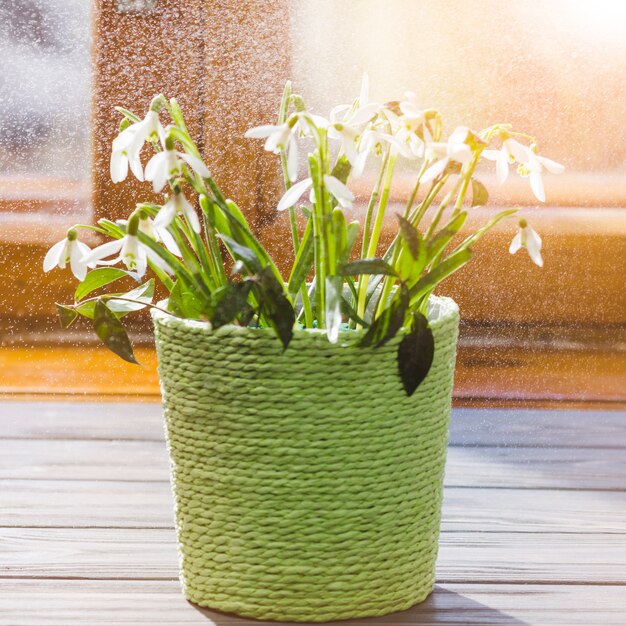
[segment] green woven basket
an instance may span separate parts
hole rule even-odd
[[[384,614],[405,609],[425,599],[433,589],[458,323],[458,308],[451,299],[431,298],[429,316],[435,340],[435,356],[431,371],[412,397],[406,397],[398,372],[396,351],[400,336],[379,349],[355,347],[356,331],[342,331],[338,344],[330,344],[322,331],[297,331],[286,352],[272,331],[229,326],[213,331],[207,323],[180,320],[157,312],[153,313],[174,496],[182,584],[185,596],[196,604],[250,617],[283,621],[326,621]]]

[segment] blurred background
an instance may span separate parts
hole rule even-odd
[[[249,211],[270,249],[280,258],[285,225],[274,216],[277,181],[274,161],[240,138],[247,127],[274,119],[283,81],[289,77],[311,107],[325,115],[335,103],[350,102],[358,93],[362,72],[369,73],[372,100],[394,100],[410,89],[422,106],[440,109],[448,133],[460,122],[478,129],[502,121],[536,135],[541,153],[566,165],[566,174],[545,178],[547,202],[540,210],[525,181],[513,176],[499,188],[489,167],[480,174],[492,192],[489,208],[476,210],[473,219],[480,222],[504,205],[521,205],[544,238],[546,267],[540,271],[521,255],[510,257],[506,251],[514,226],[503,227],[478,248],[476,262],[442,289],[459,301],[464,319],[456,393],[457,402],[562,402],[623,403],[626,368],[626,127],[623,106],[626,95],[626,4],[609,0],[526,0],[467,2],[460,0],[396,0],[243,2],[246,10],[235,13],[231,2],[192,0],[0,0],[0,48],[5,62],[0,66],[0,341],[0,393],[38,394],[50,390],[79,397],[86,392],[117,395],[115,379],[122,373],[130,383],[124,393],[149,398],[159,395],[146,322],[136,328],[146,368],[140,370],[118,363],[90,344],[87,327],[61,334],[54,318],[54,301],[72,300],[70,273],[41,274],[42,256],[71,223],[126,216],[142,186],[112,186],[108,179],[108,152],[118,121],[112,107],[122,104],[143,112],[153,94],[162,89],[181,100],[207,157],[231,194]],[[391,197],[401,203],[407,186],[400,177]]]

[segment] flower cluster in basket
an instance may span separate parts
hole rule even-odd
[[[480,159],[495,161],[498,183],[506,181],[512,165],[520,176],[528,178],[535,197],[544,202],[543,172],[563,172],[563,166],[538,154],[533,138],[501,123],[478,132],[459,126],[444,141],[441,116],[435,109],[421,109],[414,94],[407,93],[404,100],[384,103],[369,101],[367,77],[355,102],[335,107],[327,119],[309,111],[301,97],[286,84],[277,123],[250,129],[245,136],[265,140],[265,149],[278,154],[283,169],[285,192],[276,209],[289,212],[294,259],[288,274],[282,274],[268,251],[260,243],[237,204],[223,195],[189,133],[177,102],[158,95],[143,118],[128,110],[117,108],[123,118],[112,147],[111,176],[114,182],[124,181],[130,170],[137,179],[151,182],[155,193],[164,193],[163,203],[141,202],[125,221],[99,220],[97,225],[76,225],[45,255],[44,271],[68,265],[79,282],[73,305],[57,305],[63,327],[69,327],[79,315],[91,319],[96,333],[110,349],[128,361],[136,362],[122,322],[123,316],[148,306],[162,309],[172,316],[208,321],[215,328],[228,324],[272,328],[286,350],[296,327],[326,332],[329,342],[337,342],[342,329],[354,329],[353,340],[365,347],[380,347],[401,332],[398,348],[399,372],[407,393],[413,393],[430,368],[435,348],[426,313],[429,297],[440,283],[471,260],[471,246],[502,220],[512,217],[518,209],[504,210],[476,230],[460,234],[470,210],[488,201],[487,188],[474,177]],[[398,225],[392,243],[381,253],[380,239],[397,162],[403,160],[415,182],[402,210],[390,216]],[[368,161],[376,162],[378,172],[361,221],[347,221],[346,212],[356,202],[348,182],[362,175]],[[540,236],[522,218],[510,248],[511,254],[525,247],[534,263],[542,265]],[[78,229],[91,229],[112,240],[92,249],[78,240]],[[129,292],[102,293],[101,288],[127,276],[133,277],[139,285]],[[166,304],[153,304],[155,279],[169,292]],[[155,152],[144,166],[142,160],[146,143]],[[306,167],[298,156],[305,150]],[[149,268],[154,276],[143,282]]]

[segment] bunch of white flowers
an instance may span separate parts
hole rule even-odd
[[[538,154],[535,139],[502,123],[477,132],[460,125],[444,140],[442,118],[436,110],[420,108],[416,95],[408,91],[402,101],[370,102],[368,79],[364,76],[359,96],[350,104],[335,106],[326,118],[311,112],[287,82],[277,123],[250,129],[245,136],[265,140],[265,149],[279,155],[286,189],[276,208],[289,211],[295,259],[285,276],[257,238],[237,205],[223,195],[190,136],[177,102],[157,95],[143,119],[120,107],[123,120],[112,146],[110,169],[113,182],[123,182],[130,171],[138,180],[151,182],[154,194],[166,193],[162,203],[141,202],[124,221],[99,220],[98,225],[74,225],[65,239],[55,244],[44,258],[44,271],[69,265],[79,282],[74,305],[57,305],[64,326],[70,326],[79,315],[93,320],[95,331],[112,350],[133,362],[133,352],[120,320],[128,313],[153,304],[154,278],[125,293],[90,295],[96,290],[127,276],[141,283],[149,268],[168,292],[166,313],[186,318],[209,320],[215,327],[230,323],[273,327],[286,349],[292,337],[294,326],[325,329],[330,342],[337,341],[340,325],[361,331],[354,334],[361,346],[379,347],[401,330],[411,339],[399,357],[421,365],[417,368],[399,367],[408,394],[413,392],[430,366],[433,339],[425,315],[428,299],[437,286],[471,259],[471,246],[502,220],[512,217],[518,209],[504,210],[477,230],[460,237],[469,209],[487,203],[488,192],[474,174],[481,160],[495,161],[497,182],[505,183],[513,164],[520,176],[527,178],[537,199],[544,202],[543,172],[560,173],[564,167]],[[385,252],[378,249],[396,166],[403,159],[414,176],[413,188],[398,219],[398,234]],[[347,221],[347,211],[356,202],[349,180],[362,176],[368,160],[378,160],[378,169],[362,220]],[[536,265],[543,266],[540,237],[522,218],[509,252],[525,248]],[[77,238],[79,228],[88,228],[113,239],[91,250]],[[147,143],[155,151],[144,167],[141,156]],[[160,118],[165,109],[172,121],[165,127]],[[306,154],[306,174],[302,174],[300,154]],[[306,225],[302,229],[296,217],[301,211]],[[122,263],[125,269],[110,267]]]

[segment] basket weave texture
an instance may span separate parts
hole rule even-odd
[[[356,331],[341,331],[338,344],[330,344],[322,331],[297,331],[286,352],[271,330],[227,326],[213,331],[208,324],[177,319],[158,312],[153,313],[169,450],[183,592],[191,602],[244,616],[282,621],[327,621],[384,614],[405,609],[425,599],[433,588],[438,539],[458,323],[457,305],[449,299],[432,298],[429,316],[435,340],[435,358],[430,372],[412,397],[406,397],[398,372],[396,352],[400,336],[378,349],[355,347]]]

